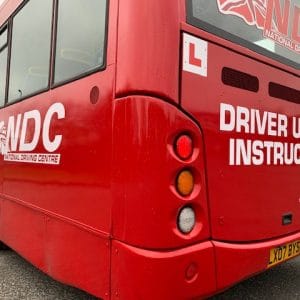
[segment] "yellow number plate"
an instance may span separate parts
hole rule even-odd
[[[282,246],[277,247],[270,250],[270,257],[268,265],[268,268],[287,260],[298,255],[300,255],[300,240],[292,243],[287,244]]]

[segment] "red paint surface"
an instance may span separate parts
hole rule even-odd
[[[127,0],[119,0],[119,12],[118,49],[118,66],[116,74],[116,94],[120,96],[136,93],[149,94],[167,98],[171,101],[178,102],[178,95],[179,91],[178,80],[178,73],[180,58],[179,1],[169,1]]]
[[[136,248],[116,241],[112,245],[112,299],[142,299],[149,300],[156,299],[160,300],[171,299],[177,300],[184,299],[199,299],[199,295],[207,295],[216,289],[216,282],[214,264],[214,251],[211,242],[206,242],[176,250],[171,250],[162,252],[158,251],[153,251]],[[190,280],[186,278],[186,273],[191,264],[196,265],[198,270],[197,275]],[[131,266],[130,271],[131,277],[128,276],[128,266]]]
[[[185,1],[110,0],[107,69],[0,110],[1,121],[12,115],[36,109],[44,116],[49,106],[56,101],[62,103],[66,110],[66,119],[53,121],[53,132],[63,135],[60,166],[48,166],[10,162],[0,161],[0,238],[36,266],[60,281],[78,287],[104,299],[188,299],[210,295],[267,268],[270,248],[300,239],[299,166],[289,167],[228,167],[228,135],[219,132],[219,112],[220,102],[283,113],[291,117],[300,115],[298,105],[270,97],[267,93],[268,82],[274,81],[299,90],[299,72],[241,47],[185,24]],[[208,41],[208,78],[181,71],[181,35],[183,31]],[[221,71],[224,66],[258,76],[261,90],[255,93],[223,85],[221,79]],[[197,225],[189,235],[181,235],[176,226],[178,212],[185,205],[191,206],[196,210]],[[195,173],[195,189],[189,197],[180,197],[174,186],[177,174],[187,167]],[[193,154],[187,160],[180,160],[174,150],[174,144],[181,133],[187,133],[193,140]],[[21,1],[8,1],[0,13],[0,25],[4,22]],[[281,216],[288,212],[293,213],[293,224],[282,227]],[[36,152],[44,150],[41,140]],[[95,97],[94,87],[100,88]]]
[[[114,133],[113,186],[114,212],[113,234],[117,239],[139,247],[150,249],[165,249],[176,248],[207,239],[209,235],[206,195],[206,188],[201,133],[198,127],[175,107],[160,100],[144,97],[129,97],[124,99],[117,100],[115,104]],[[194,231],[187,236],[181,235],[176,226],[177,215],[181,207],[189,204],[194,207],[198,216],[198,222]],[[186,161],[181,161],[175,153],[173,145],[178,135],[181,131],[188,132],[193,137],[195,150],[191,158]],[[178,172],[188,167],[195,173],[195,189],[189,197],[182,197],[176,192],[175,183]],[[161,126],[165,130],[160,130]]]
[[[245,279],[250,276],[266,270],[266,267],[269,261],[269,253],[272,248],[286,244],[292,241],[300,240],[300,232],[285,237],[261,242],[245,244],[239,244],[220,242],[213,242],[215,251],[216,265],[217,289],[222,290],[235,283]]]

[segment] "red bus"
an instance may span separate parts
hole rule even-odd
[[[177,0],[42,0],[8,0],[1,6],[0,23],[0,240],[47,274],[64,283],[77,287],[103,299],[187,299],[204,298],[217,293],[244,279],[298,255],[300,251],[300,87],[299,75],[300,31],[300,0]]]

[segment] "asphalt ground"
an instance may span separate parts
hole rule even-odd
[[[96,300],[96,298],[74,288],[58,283],[31,265],[12,251],[0,251],[0,300],[54,300]],[[286,263],[269,270],[266,272],[245,281],[237,285],[223,293],[210,299],[210,300],[231,299],[238,300],[257,299],[268,300],[273,299],[296,300],[300,299],[300,256]]]

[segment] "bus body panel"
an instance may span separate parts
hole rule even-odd
[[[246,244],[238,243],[236,244],[224,242],[213,241],[215,251],[216,267],[217,290],[221,291],[229,287],[234,284],[258,273],[267,270],[270,257],[270,250],[280,246],[285,245],[291,242],[300,240],[300,232],[285,237],[261,242],[257,242]]]
[[[198,30],[194,37],[208,41],[207,77],[201,76],[184,71],[182,73],[182,105],[184,109],[192,113],[202,128],[204,140],[207,166],[208,186],[212,236],[215,240],[245,242],[269,239],[300,231],[299,151],[295,150],[293,165],[281,164],[280,160],[273,166],[271,158],[270,165],[265,152],[263,160],[257,161],[258,156],[254,154],[252,149],[243,148],[247,155],[242,156],[240,152],[230,144],[231,140],[239,140],[247,146],[248,141],[285,143],[299,145],[299,138],[293,137],[292,128],[300,118],[299,104],[271,97],[268,93],[268,86],[270,82],[279,83],[289,88],[299,91],[299,79],[296,75],[290,74],[246,56],[216,44],[213,36]],[[259,91],[255,92],[227,85],[222,82],[222,73],[225,67],[243,74],[257,77],[259,84]],[[244,114],[251,116],[251,109],[265,121],[265,131],[259,135],[256,122],[255,133],[250,132],[250,117],[246,123]],[[279,115],[289,123],[284,130],[280,129]],[[283,225],[283,219],[285,215],[292,216],[291,224]],[[228,131],[224,131],[224,124],[235,123]],[[225,105],[231,109],[231,113],[224,109]],[[238,121],[238,108],[242,112]],[[221,119],[222,110],[225,120]],[[238,162],[238,155],[242,158]]]
[[[4,177],[3,190],[1,197],[0,239],[23,256],[48,274],[61,281],[83,289],[94,295],[104,297],[105,293],[109,293],[109,234],[111,226],[111,217],[112,198],[110,190],[111,174],[111,151],[112,139],[111,132],[113,76],[114,68],[108,67],[104,73],[97,73],[81,80],[63,86],[51,91],[2,109],[2,120],[6,121],[11,116],[16,116],[16,109],[21,113],[29,112],[35,110],[39,112],[43,123],[49,107],[55,103],[60,103],[65,109],[65,118],[59,120],[53,115],[50,132],[50,139],[57,135],[62,135],[62,142],[60,147],[53,155],[61,154],[59,165],[49,165],[41,163],[35,163],[8,161],[2,161],[2,173]],[[94,86],[100,87],[100,100],[95,104],[90,103],[90,92]],[[29,120],[27,127],[27,140],[31,141],[36,129],[34,120]],[[38,159],[42,159],[45,152],[41,133],[39,142],[33,153],[43,153]]]
[[[114,97],[115,83],[116,40],[117,28],[117,9],[118,3],[110,0],[109,17],[111,28],[108,33],[107,42],[109,50],[106,55],[107,66],[105,70],[93,74],[57,87],[1,109],[1,118],[5,123],[9,118],[13,118],[16,132],[18,119],[20,118],[19,133],[16,137],[16,151],[20,151],[21,128],[26,127],[25,143],[29,143],[37,132],[40,132],[38,142],[33,153],[52,154],[45,147],[44,135],[43,130],[47,113],[53,104],[59,103],[64,110],[64,115],[60,120],[56,112],[51,115],[48,137],[51,142],[57,136],[61,136],[61,143],[59,147],[53,154],[60,154],[60,165],[4,161],[2,156],[1,162],[3,166],[1,174],[5,177],[3,187],[3,194],[50,212],[70,219],[99,231],[108,233],[111,225],[111,194],[110,190],[111,176],[112,137],[111,133],[112,123],[112,101]],[[22,1],[15,1],[9,0],[1,9],[1,16],[11,15]],[[33,118],[28,118],[26,126],[24,120],[25,113],[34,112],[41,118],[41,127],[37,126]],[[97,210],[97,216],[86,211]],[[57,195],[64,195],[65,202]],[[92,96],[95,89],[98,97]],[[14,139],[10,136],[10,142]]]
[[[0,205],[1,203],[0,234],[1,240],[8,244],[23,257],[44,272],[60,282],[79,288],[104,299],[109,299],[104,295],[108,295],[110,290],[110,243],[107,236],[73,221],[35,207],[31,207],[26,203],[17,200],[12,197],[5,196],[1,196]]]
[[[111,299],[142,299],[149,300],[153,299],[162,300],[170,299],[179,300],[198,299],[213,293],[216,289],[216,283],[214,263],[214,251],[211,242],[203,242],[192,246],[179,249],[160,252],[136,248],[116,241],[112,242],[112,290]],[[131,277],[127,276],[130,269]]]
[[[222,291],[227,288],[240,281],[266,270],[268,265],[270,250],[279,246],[284,245],[292,241],[300,241],[300,232],[284,238],[275,239],[267,241],[246,244],[238,243],[219,242],[215,241],[198,243],[188,247],[167,251],[154,251],[137,248],[131,246],[117,241],[113,241],[111,258],[112,264],[112,299],[156,299],[160,300],[169,299],[183,300],[194,299],[202,299]],[[130,270],[132,276],[128,276],[128,270]]]
[[[114,111],[113,138],[114,151],[113,168],[114,190],[113,225],[113,235],[116,239],[134,246],[147,249],[173,249],[205,240],[209,237],[208,214],[206,195],[206,182],[204,169],[202,136],[200,130],[193,121],[174,106],[156,98],[139,96],[133,96],[116,100]],[[193,233],[184,236],[177,228],[177,217],[181,208],[187,204],[193,207],[199,217]],[[188,161],[182,161],[175,155],[173,145],[176,137],[183,132],[188,132],[194,139],[194,155]],[[195,188],[193,193],[187,197],[180,196],[176,189],[176,177],[180,170],[188,168],[194,172],[195,178]]]
[[[58,120],[55,113],[52,118],[49,135],[51,140],[58,135],[62,136],[61,146],[52,155],[60,155],[60,162],[56,165],[47,164],[44,160],[48,153],[45,149],[43,136],[41,132],[38,144],[32,153],[42,154],[33,162],[22,162],[22,157],[18,156],[21,161],[8,161],[15,158],[8,153],[8,160],[4,161],[3,172],[4,176],[3,193],[29,204],[87,225],[104,232],[109,232],[111,217],[110,168],[111,152],[111,111],[112,71],[112,67],[104,73],[98,73],[82,80],[68,84],[46,93],[41,94],[25,101],[7,107],[2,110],[2,120],[6,122],[8,118],[14,116],[14,121],[17,125],[17,117],[15,111],[24,112],[20,119],[24,120],[25,112],[38,111],[41,117],[41,127],[45,126],[45,116],[53,103],[59,103],[65,108],[65,117]],[[27,127],[27,140],[31,141],[38,127],[33,119],[29,119]],[[90,101],[90,91],[95,86],[99,86],[101,95],[98,103],[93,105]],[[18,139],[20,140],[21,130],[26,126],[21,120]],[[17,147],[16,152],[20,150],[20,141]],[[107,141],[104,148],[101,141]],[[86,145],[95,145],[91,148],[87,148]],[[64,195],[63,202],[59,195]],[[96,215],[91,212],[98,211]]]
[[[179,23],[179,1],[161,1],[157,0],[153,1],[141,0],[119,0],[119,7],[118,48],[118,65],[116,77],[116,93],[118,97],[125,96],[129,94],[144,94],[157,95],[172,101],[178,102],[178,74],[180,50],[177,46],[180,44]],[[141,65],[143,65],[145,72],[141,72]]]
[[[6,161],[1,154],[1,175],[2,179],[0,201],[0,240],[15,250],[22,256],[49,275],[62,282],[79,288],[104,299],[108,299],[110,291],[110,240],[112,197],[111,189],[112,125],[112,106],[115,88],[115,73],[117,21],[117,1],[110,1],[109,17],[111,28],[108,33],[107,42],[109,50],[106,55],[106,68],[85,77],[54,88],[1,109],[1,120],[7,124],[8,119],[13,118],[16,133],[19,119],[19,133],[15,138],[17,156],[11,155]],[[20,150],[21,131],[24,126],[26,134],[23,142],[29,144],[38,131],[38,142],[31,154],[38,154],[25,157]],[[1,9],[1,23],[5,22],[22,1],[9,0]],[[61,135],[61,145],[53,152],[45,150],[45,136],[52,142]],[[49,130],[43,130],[47,127],[46,116],[55,105],[61,109],[60,117],[56,110],[50,115]],[[46,164],[47,155],[55,155],[54,164]],[[32,115],[41,120],[41,126],[38,126]],[[16,161],[19,160],[35,160],[31,162]],[[57,158],[60,154],[59,165]],[[25,123],[25,114],[28,118]]]

